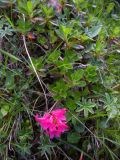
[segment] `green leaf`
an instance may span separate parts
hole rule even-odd
[[[65,36],[66,37],[71,33],[72,29],[71,27],[63,26],[65,25],[60,25],[60,29],[63,33]]]
[[[78,86],[83,87],[87,86],[86,85],[86,82],[84,81],[79,81]]]
[[[82,87],[86,86],[86,82],[80,79],[82,79],[84,75],[84,71],[85,70],[81,69],[76,71],[72,74],[70,74],[71,83],[70,81],[69,85],[72,87],[77,86]]]
[[[65,58],[68,62],[69,60],[69,63],[74,63],[76,61],[81,59],[82,57],[79,53],[79,56],[76,54],[77,53],[71,50],[65,50]]]
[[[53,17],[54,13],[53,7],[49,7],[46,5],[41,5],[41,7],[46,19],[49,19]]]
[[[81,133],[83,133],[85,131],[85,127],[79,123],[80,124],[74,125],[74,127],[76,131],[76,132]]]
[[[78,81],[83,78],[84,72],[85,71],[81,69],[76,71],[71,75],[71,79],[74,81]]]
[[[18,22],[18,25],[17,30],[20,32],[25,34],[26,32],[30,31],[32,26],[31,27],[31,23],[26,21],[24,23],[24,20],[20,20],[20,19],[16,22]]]
[[[53,85],[50,87],[52,90],[54,94],[54,98],[57,99],[62,99],[67,97],[68,92],[67,92],[69,88],[68,89],[68,85],[62,80],[57,81],[54,85]]]
[[[118,36],[119,32],[120,34],[120,29],[117,25],[113,30],[114,35],[117,36]]]
[[[6,105],[3,105],[0,111],[1,111],[3,117],[7,115],[9,111],[9,105],[5,104]]]
[[[108,128],[109,127],[107,121],[107,119],[103,118],[105,119],[103,119],[98,123],[98,127],[102,129]]]
[[[0,48],[0,52],[14,60],[22,62],[19,58],[5,51],[1,49]]]
[[[69,27],[65,25],[60,25],[59,28],[59,30],[56,30],[57,35],[63,40],[68,41],[68,37],[71,33],[72,35],[72,27],[69,26]]]
[[[33,5],[31,1],[28,1],[27,3],[28,11],[31,13],[33,10]]]
[[[58,61],[58,59],[61,53],[59,50],[55,50],[54,52],[48,54],[50,54],[48,57],[47,61],[49,62],[53,62]]]
[[[68,101],[66,103],[66,107],[70,109],[71,110],[75,110],[77,106],[76,105],[74,101],[75,100],[69,99],[65,100]]]
[[[79,142],[80,138],[80,134],[75,132],[71,132],[73,133],[68,133],[67,137],[67,141],[70,143],[73,143],[74,144]]]
[[[47,39],[43,36],[38,38],[38,42],[43,45],[47,42]]]
[[[12,30],[11,26],[5,26],[4,28],[0,29],[0,38],[2,38],[6,36],[7,35],[12,36],[13,35],[12,31],[13,33],[13,28]],[[0,28],[2,27],[1,25]]]
[[[86,99],[82,99],[82,102],[77,103],[80,107],[79,106],[76,110],[76,112],[80,113],[78,112],[84,111],[84,116],[87,117],[88,117],[89,112],[90,113],[94,114],[94,112],[93,108],[96,107],[96,104],[91,101],[89,98],[88,102]]]
[[[37,70],[38,70],[42,69],[43,65],[43,61],[42,57],[36,58],[32,58],[34,57],[31,58],[34,65]],[[32,68],[32,67],[31,66],[31,68]]]
[[[101,24],[97,24],[99,25],[95,26],[88,30],[86,30],[86,34],[91,38],[93,38],[97,36],[100,32],[102,28],[102,25]]]
[[[80,3],[82,3],[86,0],[73,0],[74,3],[78,5]]]
[[[91,82],[95,82],[99,79],[98,78],[96,70],[96,66],[92,66],[90,65],[86,68],[85,72],[85,76],[87,80],[87,81]]]
[[[13,89],[15,86],[14,78],[14,74],[10,72],[8,72],[7,75],[5,85],[7,89]]]
[[[5,16],[8,22],[14,30],[15,27],[14,24],[10,18],[6,15]]]
[[[107,7],[107,13],[109,14],[113,9],[115,5],[114,3],[109,3]]]
[[[57,36],[56,36],[54,31],[49,31],[50,36],[50,40],[51,44],[54,44],[57,39]]]
[[[69,70],[73,69],[73,67],[71,63],[68,63],[70,62],[66,59],[59,61],[56,62],[57,67],[61,70],[62,73],[64,73]]]

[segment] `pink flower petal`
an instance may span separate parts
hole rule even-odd
[[[68,111],[64,108],[62,109],[57,109],[53,111],[50,113],[45,113],[43,117],[41,118],[39,118],[38,114],[36,114],[35,119],[38,123],[39,122],[44,131],[46,131],[46,134],[50,136],[50,139],[53,139],[55,137],[60,137],[61,133],[65,133],[64,132],[69,130],[69,128],[66,123],[66,118],[65,113]]]

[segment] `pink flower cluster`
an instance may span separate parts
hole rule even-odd
[[[50,136],[50,139],[53,139],[55,137],[60,137],[61,133],[63,133],[69,129],[69,128],[66,123],[68,122],[66,122],[66,118],[65,114],[67,110],[64,108],[62,109],[57,109],[49,113],[45,113],[43,117],[39,118],[39,117],[38,113],[35,117],[35,119],[41,126],[46,133],[46,134]]]

